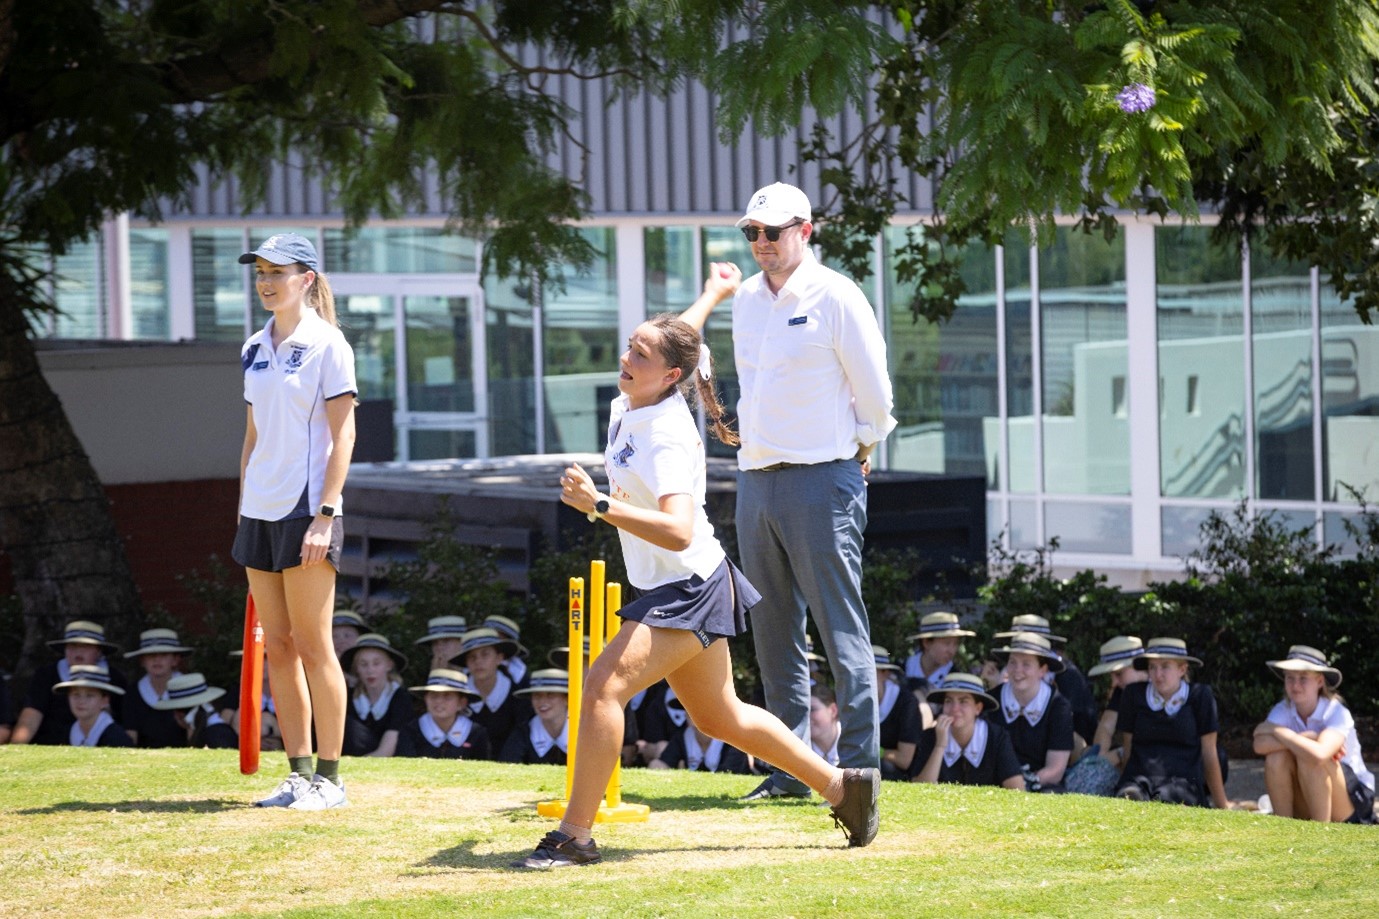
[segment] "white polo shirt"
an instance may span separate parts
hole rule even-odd
[[[1325,730],[1331,730],[1343,736],[1342,762],[1349,765],[1361,783],[1371,790],[1375,790],[1375,778],[1366,766],[1360,746],[1352,715],[1344,704],[1337,700],[1321,697],[1311,716],[1303,720],[1292,701],[1286,699],[1276,704],[1267,717],[1268,722],[1287,728],[1297,733],[1312,732],[1319,734]]]
[[[677,391],[655,405],[629,411],[627,395],[620,395],[612,401],[608,443],[604,456],[611,497],[644,508],[658,510],[660,497],[685,493],[692,498],[695,510],[691,545],[680,552],[665,549],[618,529],[629,581],[642,591],[698,575],[707,579],[726,558],[704,510],[706,479],[704,449],[695,421],[683,396]]]
[[[872,307],[856,283],[819,263],[806,247],[801,261],[777,295],[772,293],[762,272],[745,280],[734,298],[732,315],[735,361],[742,392],[737,407],[742,446],[737,454],[741,470],[757,469],[783,462],[809,464],[852,458],[861,446],[878,443],[894,429],[892,385],[887,372],[886,347]]]
[[[333,446],[325,405],[329,399],[357,394],[353,352],[340,330],[323,320],[313,309],[307,309],[294,332],[275,350],[272,346],[273,318],[244,344],[241,357],[244,376],[244,400],[251,406],[257,437],[245,471],[240,513],[246,518],[270,521],[314,515],[321,502],[327,461]]]

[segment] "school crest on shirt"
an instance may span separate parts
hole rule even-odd
[[[635,454],[636,450],[633,437],[629,435],[626,445],[612,457],[613,463],[621,468],[627,468],[630,458]]]
[[[294,372],[301,368],[306,347],[293,345],[291,354],[286,362],[286,366],[289,372]]]

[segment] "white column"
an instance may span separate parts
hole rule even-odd
[[[130,339],[133,334],[132,306],[130,298],[131,281],[128,214],[122,213],[106,220],[102,229],[106,284],[106,324],[105,337],[112,339]]]
[[[167,276],[169,313],[169,337],[173,342],[195,339],[195,312],[193,280],[192,230],[186,226],[168,226]]]
[[[617,353],[621,353],[621,344],[629,339],[634,331],[646,318],[645,250],[643,228],[639,223],[625,222],[615,226],[615,249],[619,335]]]
[[[1154,225],[1147,222],[1132,222],[1124,225],[1126,266],[1127,308],[1127,391],[1130,444],[1130,486],[1132,501],[1132,556],[1137,563],[1155,563],[1162,557],[1162,536],[1160,516],[1159,372],[1157,356],[1156,267]]]

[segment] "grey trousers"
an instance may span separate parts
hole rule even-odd
[[[815,622],[834,680],[841,725],[838,749],[842,767],[876,767],[879,762],[879,737],[874,659],[869,622],[861,594],[862,535],[867,519],[865,481],[858,462],[841,461],[766,471],[739,472],[735,520],[743,571],[764,597],[749,613],[767,708],[808,745],[809,741],[810,679],[806,657],[806,608]],[[776,773],[774,782],[786,790],[800,792],[808,789],[792,777]]]

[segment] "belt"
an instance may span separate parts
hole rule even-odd
[[[802,468],[813,464],[781,462],[756,469],[750,471],[771,472],[795,468]]]

